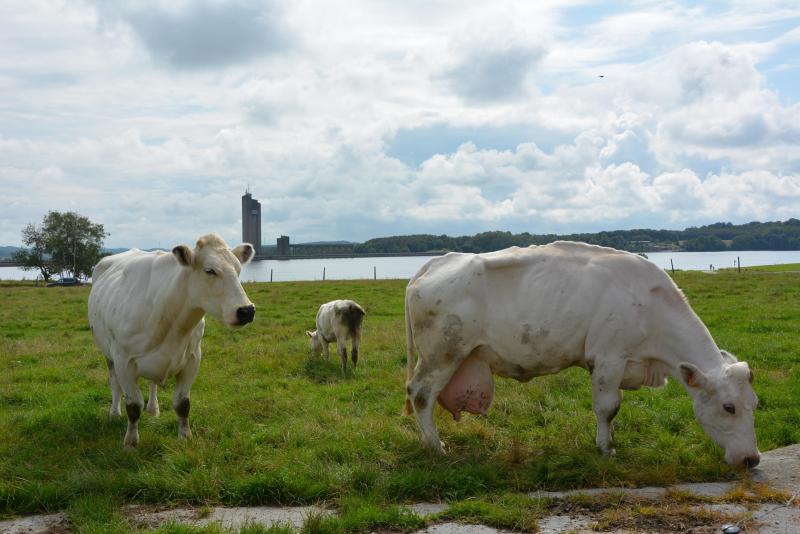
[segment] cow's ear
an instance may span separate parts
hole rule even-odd
[[[738,362],[738,361],[735,356],[734,356],[730,353],[724,350],[720,350],[721,355],[724,361],[728,364],[734,364]]]
[[[692,388],[703,388],[706,384],[706,378],[703,372],[693,364],[684,362],[680,364],[679,369],[683,380],[686,385]]]
[[[177,259],[180,264],[188,267],[192,265],[194,257],[193,253],[187,246],[183,245],[178,245],[172,249],[172,253]]]
[[[247,263],[253,258],[254,254],[254,248],[251,244],[247,243],[243,243],[235,247],[232,251],[239,261],[241,265],[245,265]]]

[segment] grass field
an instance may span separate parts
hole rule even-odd
[[[776,265],[758,266],[742,268],[750,271],[773,272],[800,272],[800,264],[794,263],[796,264],[782,264]]]
[[[739,478],[742,472],[723,463],[722,452],[705,435],[694,418],[688,396],[674,380],[664,389],[627,392],[616,422],[617,457],[603,458],[595,451],[589,375],[578,368],[523,384],[497,378],[495,402],[487,418],[467,416],[458,424],[437,408],[437,425],[449,451],[443,458],[422,450],[413,418],[400,415],[404,398],[405,342],[402,305],[405,281],[332,281],[244,285],[258,312],[254,324],[233,333],[211,319],[207,325],[201,371],[193,389],[190,420],[194,438],[185,442],[177,440],[170,385],[160,391],[161,418],[142,415],[139,450],[123,451],[124,419],[108,421],[110,399],[105,362],[93,343],[86,318],[88,288],[38,288],[22,283],[0,283],[0,516],[67,509],[74,526],[86,532],[130,531],[118,508],[124,503],[261,504],[323,503],[338,509],[339,518],[316,518],[307,529],[331,532],[415,528],[422,520],[398,507],[397,503],[442,499],[457,503],[452,512],[508,526],[526,525],[538,510],[520,494],[531,490],[618,485],[630,486]],[[713,276],[690,272],[678,272],[675,278],[720,345],[750,363],[756,374],[755,388],[760,400],[755,426],[762,451],[800,441],[800,275],[726,271]],[[335,354],[329,364],[309,356],[304,330],[312,328],[318,304],[336,298],[353,298],[367,309],[359,369],[342,379]]]

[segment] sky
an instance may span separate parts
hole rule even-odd
[[[462,235],[491,230],[563,233],[638,228],[682,228],[722,221],[738,223],[800,217],[800,4],[795,1],[708,2],[478,1],[461,0],[277,1],[4,0],[0,5],[0,245],[20,245],[23,226],[40,222],[48,210],[75,211],[106,227],[106,247],[171,247],[214,231],[233,244],[241,241],[241,197],[247,189],[261,202],[263,245],[286,233],[293,241],[350,240],[414,233]]]

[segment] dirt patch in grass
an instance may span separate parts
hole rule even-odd
[[[718,532],[717,525],[721,523],[736,523],[746,519],[746,513],[731,514],[708,508],[668,502],[661,504],[634,505],[620,508],[611,508],[604,511],[593,528],[602,531],[612,531],[620,529],[626,529],[650,532],[662,532],[669,533],[678,532],[707,533]]]

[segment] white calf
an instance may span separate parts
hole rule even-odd
[[[310,340],[311,351],[317,355],[321,350],[327,362],[329,355],[328,344],[335,341],[337,345],[337,350],[341,358],[342,371],[345,375],[347,359],[346,341],[349,337],[352,341],[352,356],[353,368],[357,365],[362,323],[365,313],[362,307],[352,300],[336,300],[321,305],[316,316],[316,331],[307,331],[306,333]]]

